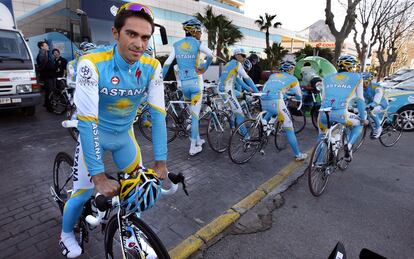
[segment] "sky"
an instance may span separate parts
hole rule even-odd
[[[326,0],[245,0],[244,10],[246,15],[257,20],[260,15],[264,15],[265,12],[277,15],[275,21],[281,22],[283,28],[295,31],[301,31],[317,21],[321,19],[325,19],[325,14]],[[337,24],[337,29],[339,29],[339,24],[342,25],[344,17],[346,13],[344,8],[337,1],[333,0],[332,2],[333,8],[333,12],[335,16],[335,22]]]

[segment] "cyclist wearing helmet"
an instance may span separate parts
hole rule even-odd
[[[67,65],[67,85],[73,88],[75,88],[76,84],[76,73],[77,65],[79,58],[85,54],[88,51],[95,49],[97,47],[92,43],[86,42],[82,42],[79,49],[75,51],[75,59],[71,60]]]
[[[113,36],[117,43],[109,48],[103,49],[85,55],[80,58],[77,68],[75,100],[77,111],[79,137],[76,149],[73,170],[73,193],[67,202],[63,213],[62,228],[60,243],[63,254],[69,258],[74,258],[80,255],[82,251],[75,238],[73,230],[85,203],[93,193],[94,189],[105,196],[111,197],[117,194],[120,187],[117,181],[108,179],[104,173],[103,155],[105,151],[111,152],[114,162],[118,169],[128,174],[132,172],[142,164],[140,148],[135,138],[132,126],[139,103],[144,93],[148,93],[148,100],[152,123],[153,148],[155,164],[154,169],[161,179],[165,178],[167,173],[166,163],[167,151],[164,94],[160,61],[143,54],[154,31],[154,24],[152,12],[148,7],[137,3],[126,3],[119,8],[112,29]]]
[[[364,97],[367,104],[367,108],[371,109],[372,113],[369,114],[374,121],[375,126],[374,131],[372,137],[378,139],[382,132],[382,128],[381,124],[382,116],[381,110],[388,108],[388,102],[384,96],[384,90],[380,84],[372,82],[373,77],[372,73],[368,72],[364,72],[362,75],[364,82]]]
[[[361,133],[363,128],[362,123],[367,124],[366,117],[365,104],[363,92],[363,85],[361,75],[354,72],[358,62],[355,57],[348,55],[344,55],[338,58],[337,67],[338,65],[338,73],[333,74],[326,76],[323,80],[323,84],[321,109],[326,108],[333,108],[329,114],[330,122],[335,122],[343,124],[348,127],[351,127],[351,132],[349,138],[348,145],[345,145],[345,161],[352,161],[352,146],[355,142]],[[325,113],[321,111],[318,118],[319,132],[319,137],[321,137],[327,129],[327,119]],[[347,110],[351,108],[354,101],[355,101],[358,109],[359,116]]]
[[[181,83],[184,99],[192,101],[190,106],[192,122],[191,127],[191,143],[189,153],[192,156],[202,151],[202,145],[205,141],[199,137],[199,115],[201,107],[203,84],[202,79],[200,75],[203,74],[211,63],[213,56],[211,50],[202,44],[200,40],[202,33],[203,24],[195,18],[187,21],[182,24],[186,35],[186,37],[174,44],[173,49],[164,65],[163,72],[164,77],[165,77],[172,62],[177,59],[179,79]],[[207,57],[205,63],[201,64],[199,58],[200,52],[204,53]]]
[[[286,133],[288,141],[298,162],[307,158],[307,154],[301,152],[298,146],[290,114],[284,101],[284,95],[289,91],[294,91],[297,100],[302,100],[302,94],[298,79],[292,75],[295,67],[294,63],[290,61],[282,61],[279,68],[280,72],[272,74],[264,86],[262,92],[266,94],[261,97],[263,110],[267,112],[264,117],[265,123],[273,116],[277,116],[278,121],[283,124],[283,128]]]
[[[246,84],[241,76],[237,76],[235,84],[235,94],[239,99],[241,96],[241,92],[244,90],[250,92],[255,92],[255,90],[254,90]],[[245,59],[245,60],[243,63],[243,67],[247,74],[249,72],[252,67],[252,64],[249,59]]]
[[[219,79],[219,90],[228,94],[230,106],[232,110],[236,117],[236,121],[237,125],[238,125],[244,121],[244,115],[241,107],[237,99],[239,97],[241,97],[242,93],[236,89],[236,82],[240,83],[244,80],[250,90],[257,93],[258,91],[253,81],[247,74],[245,70],[242,65],[246,59],[246,53],[243,48],[233,50],[233,55],[231,60],[224,66],[222,73]],[[239,75],[242,79],[237,79]]]

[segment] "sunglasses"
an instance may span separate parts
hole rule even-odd
[[[127,3],[123,5],[118,9],[117,14],[117,16],[120,12],[125,11],[132,11],[143,12],[147,14],[153,19],[154,19],[154,16],[150,8],[144,5],[138,3],[134,3],[130,2],[132,3]]]

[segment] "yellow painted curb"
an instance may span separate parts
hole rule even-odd
[[[240,218],[240,214],[231,209],[227,211],[226,212],[226,213],[218,217],[195,233],[195,236],[201,238],[204,242],[208,242],[216,236],[223,231],[233,223],[239,218]]]
[[[233,206],[232,209],[241,214],[244,214],[245,212],[253,207],[259,202],[266,196],[266,193],[264,191],[260,190],[256,190],[238,203]]]
[[[204,243],[200,238],[196,237],[192,235],[186,239],[173,249],[173,250],[169,251],[170,257],[173,259],[183,259],[187,258],[197,251]]]
[[[258,190],[261,190],[266,193],[269,193],[278,185],[288,176],[295,170],[303,164],[302,162],[296,162],[296,161],[290,163],[286,166],[276,175],[271,178],[263,184],[258,187]]]

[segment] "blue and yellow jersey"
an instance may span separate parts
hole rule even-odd
[[[233,94],[235,94],[238,88],[238,86],[236,90],[236,81],[238,81],[238,84],[242,84],[240,80],[237,80],[237,79],[239,75],[240,79],[245,79],[245,82],[248,86],[250,88],[255,92],[258,92],[257,88],[252,80],[247,74],[244,69],[241,63],[234,59],[231,59],[224,67],[222,73],[219,79],[219,90],[222,92],[229,92],[229,91]]]
[[[107,48],[80,57],[77,67],[75,101],[78,114],[78,128],[88,171],[93,175],[104,171],[103,158],[100,152],[99,132],[104,131],[116,134],[130,130],[143,94],[148,93],[148,101],[151,113],[154,154],[155,160],[166,160],[167,154],[165,118],[164,87],[162,79],[161,68],[159,61],[145,54],[141,56],[140,60],[132,64],[128,64],[119,54],[116,45],[111,48]]]
[[[294,91],[294,92],[299,99],[302,95],[299,83],[296,77],[287,73],[283,72],[281,73],[276,73],[271,75],[268,80],[265,84],[262,90],[262,93],[267,93],[261,97],[263,100],[278,99],[283,98],[283,95],[290,90]]]
[[[380,105],[384,108],[386,108],[388,106],[388,102],[384,96],[384,92],[383,88],[380,84],[373,82],[371,82],[364,90],[364,97],[367,103],[375,102],[376,104]]]
[[[202,68],[206,70],[211,63],[212,59],[212,51],[205,46],[198,40],[194,37],[188,36],[174,43],[172,52],[170,54],[164,65],[163,72],[163,77],[167,74],[169,67],[175,58],[177,61],[180,81],[184,81],[198,79],[198,75],[196,71],[197,68]],[[204,53],[206,56],[206,63],[200,64],[200,53]]]

